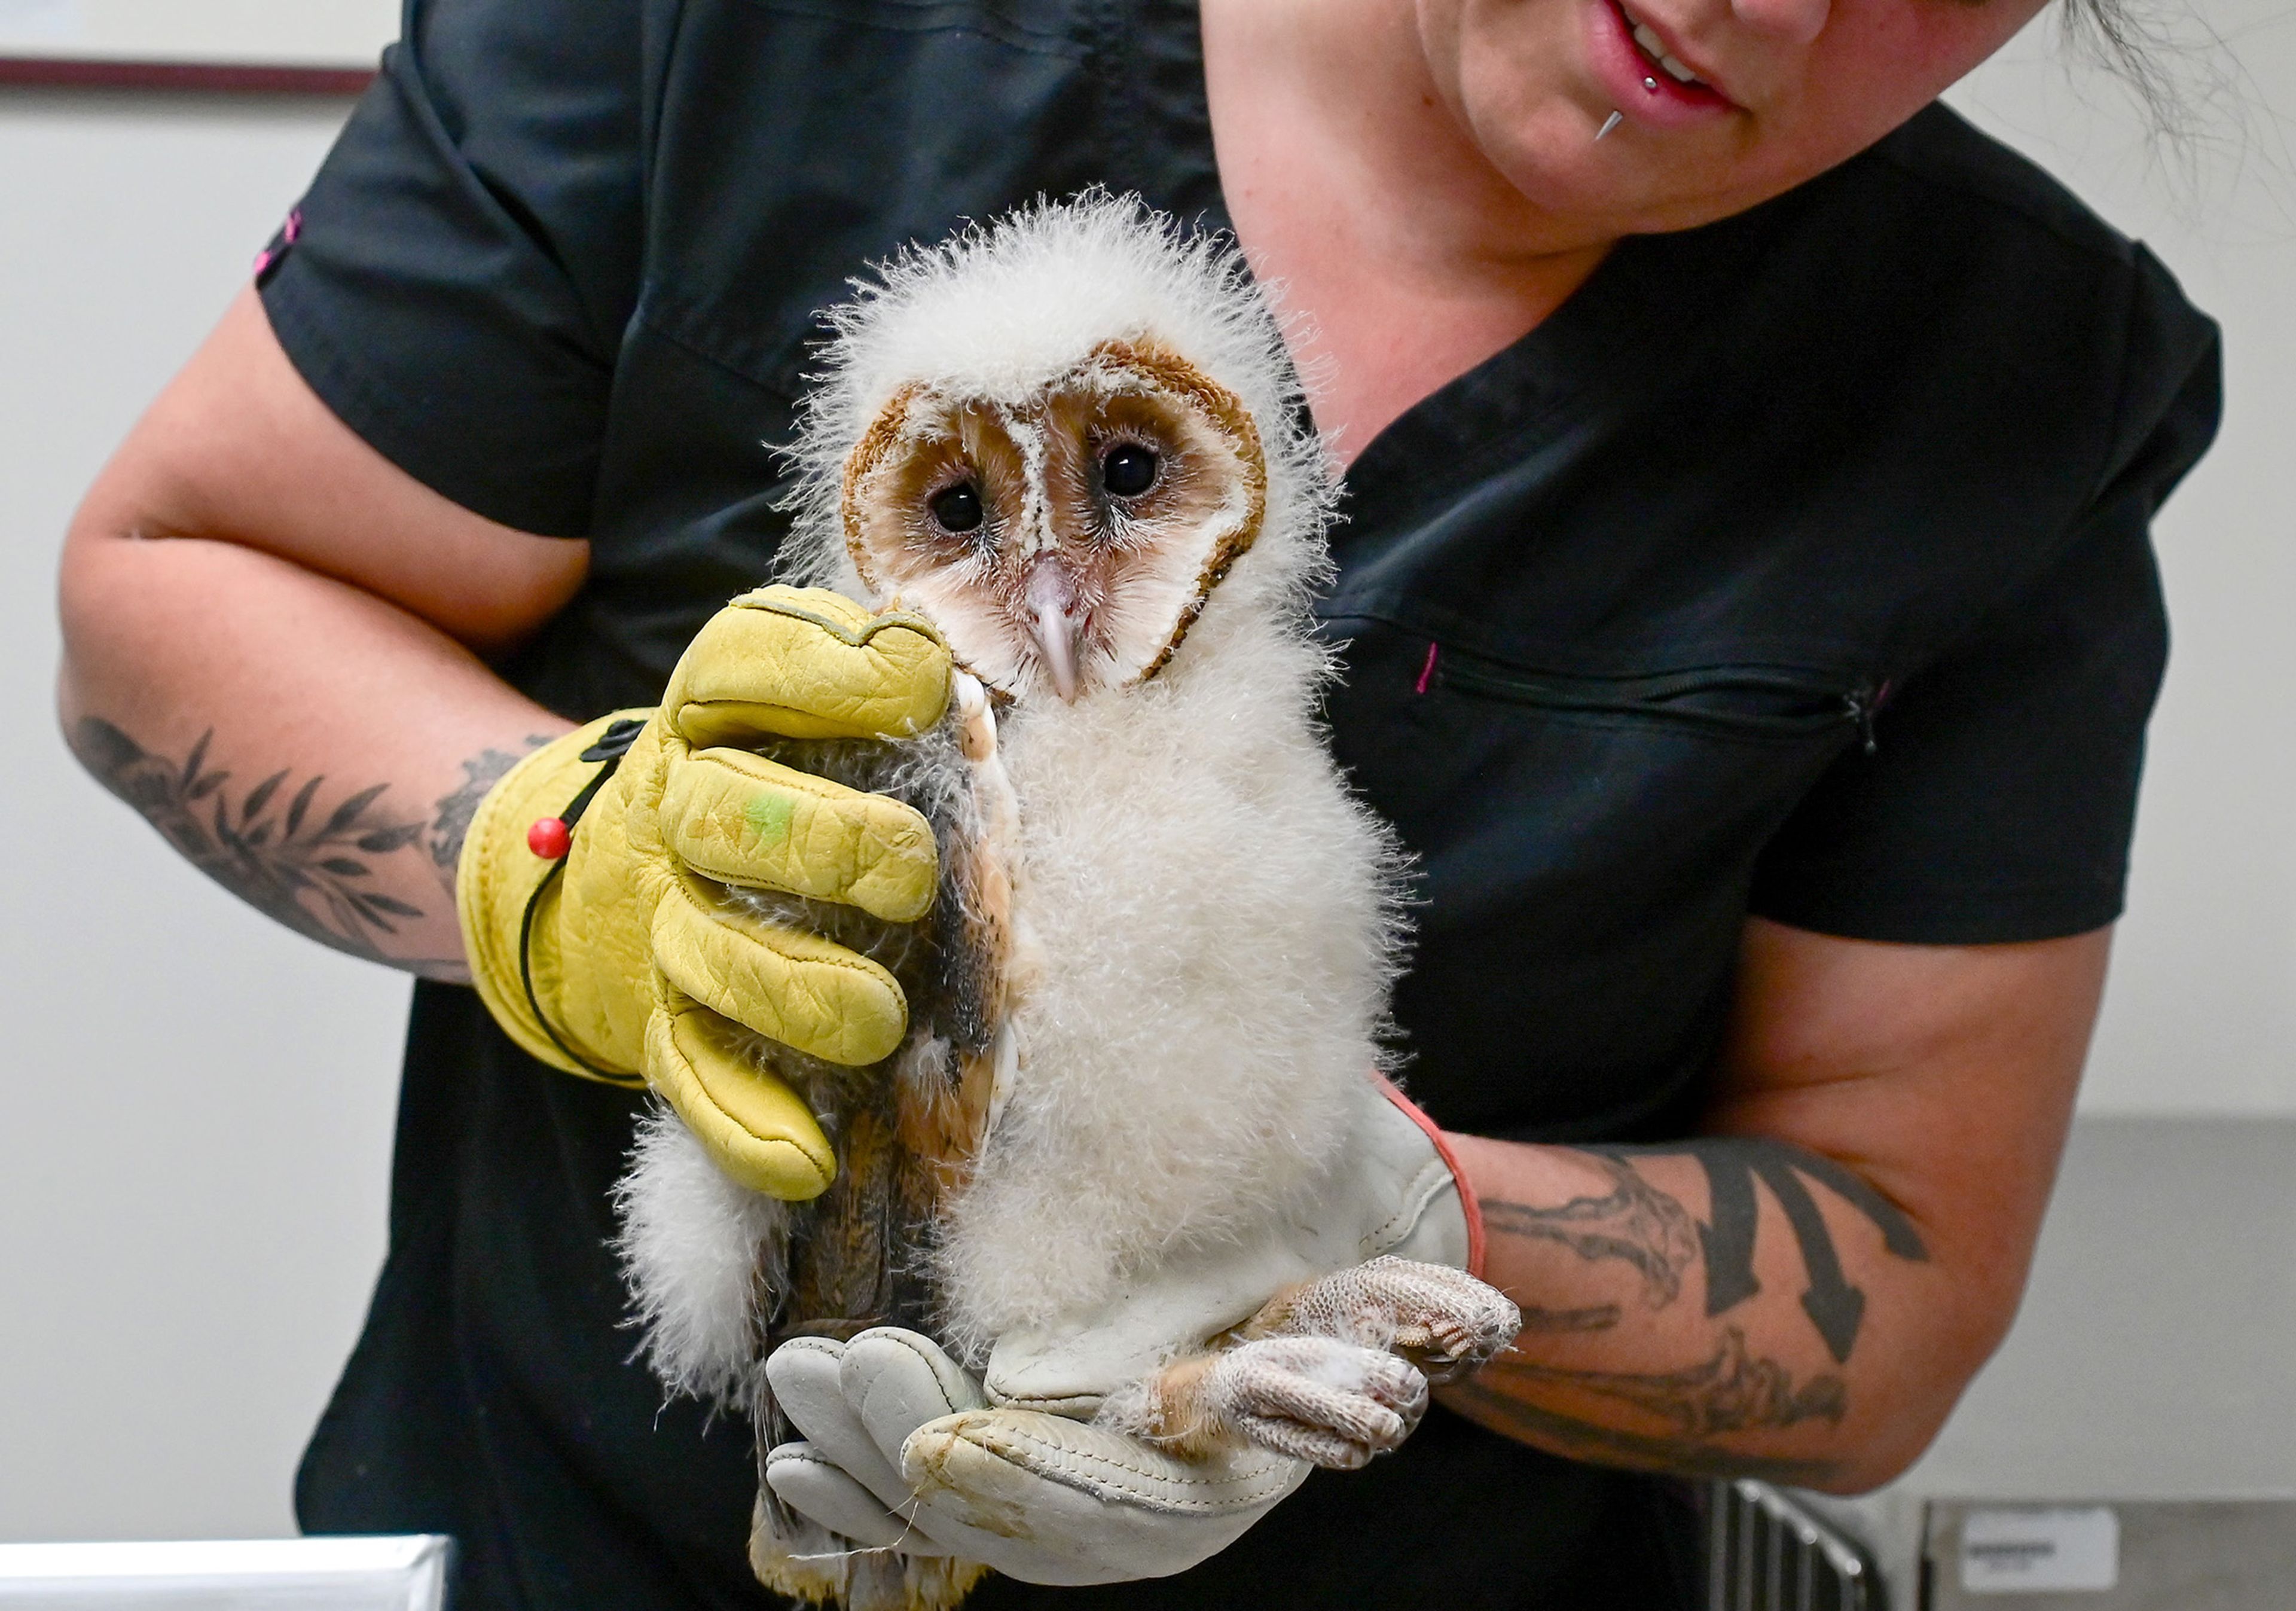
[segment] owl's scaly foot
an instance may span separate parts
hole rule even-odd
[[[1415,1426],[1429,1401],[1426,1379],[1414,1365],[1388,1352],[1326,1337],[1286,1336],[1244,1342],[1221,1352],[1178,1360],[1127,1393],[1112,1396],[1100,1419],[1190,1454],[1239,1438],[1322,1467],[1352,1470],[1398,1445]]]
[[[1510,1344],[1521,1326],[1519,1310],[1497,1290],[1458,1270],[1388,1255],[1281,1292],[1234,1333],[1223,1352],[1179,1360],[1106,1401],[1100,1420],[1190,1453],[1239,1437],[1320,1466],[1350,1470],[1402,1443],[1424,1411],[1430,1382],[1443,1382],[1483,1363]]]
[[[1482,1364],[1509,1345],[1521,1327],[1520,1311],[1501,1292],[1461,1270],[1385,1255],[1292,1288],[1273,1299],[1238,1332],[1244,1337],[1314,1336],[1340,1339],[1367,1347],[1394,1350],[1419,1366],[1434,1384],[1448,1381]]]

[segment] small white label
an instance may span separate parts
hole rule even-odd
[[[2119,1530],[2117,1514],[2108,1507],[1972,1509],[1965,1514],[1961,1533],[1961,1586],[1965,1592],[1977,1594],[2112,1590],[2118,1583]]]

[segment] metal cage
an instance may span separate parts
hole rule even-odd
[[[1757,1481],[1739,1480],[1712,1484],[1707,1498],[1707,1611],[1887,1611],[1882,1582],[1874,1558],[1862,1544],[1777,1488]]]

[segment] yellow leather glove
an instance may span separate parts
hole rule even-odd
[[[908,805],[783,767],[750,751],[770,738],[899,738],[927,730],[942,718],[950,695],[951,661],[940,635],[919,616],[875,613],[832,592],[772,587],[742,596],[708,622],[680,659],[660,709],[602,719],[525,757],[480,802],[459,861],[457,903],[473,981],[492,1015],[527,1052],[561,1070],[660,1090],[736,1180],[785,1201],[815,1197],[834,1179],[837,1160],[819,1126],[795,1094],[742,1054],[739,1025],[833,1063],[860,1066],[890,1055],[906,1033],[907,1006],[895,978],[876,962],[814,934],[773,924],[727,900],[721,885],[750,886],[855,905],[888,922],[914,922],[931,907],[939,867],[932,827]],[[560,866],[555,820],[571,823],[571,848]]]

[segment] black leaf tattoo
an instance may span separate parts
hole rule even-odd
[[[299,791],[290,809],[285,824],[285,832],[291,836],[299,831],[318,787],[324,780],[323,777],[314,777]]]
[[[217,773],[203,780],[201,768],[213,735],[211,727],[194,744],[184,764],[180,787],[188,799],[199,799],[219,785],[226,774]]]
[[[415,842],[423,825],[394,819],[381,807],[389,785],[373,785],[348,796],[313,826],[312,806],[325,780],[323,774],[304,782],[282,816],[269,810],[291,776],[283,769],[255,784],[234,804],[225,788],[230,771],[206,767],[214,729],[203,734],[180,765],[148,752],[116,724],[92,716],[78,721],[71,736],[75,752],[102,785],[140,813],[193,866],[266,914],[336,949],[376,960],[392,960],[383,943],[402,921],[422,918],[425,912],[406,901],[356,886],[373,875],[370,865],[346,852],[356,850],[374,855]]]
[[[388,784],[377,784],[353,794],[338,805],[321,831],[322,836],[331,838],[341,835],[359,824],[364,814],[388,788]]]
[[[418,918],[423,916],[422,910],[406,902],[380,892],[366,892],[357,898],[363,907],[403,918]]]
[[[385,854],[404,848],[416,840],[423,831],[420,823],[408,822],[369,833],[356,841],[356,849],[370,854]]]
[[[488,791],[522,758],[519,754],[490,748],[462,762],[465,781],[450,793],[436,801],[436,813],[429,829],[429,848],[434,869],[441,884],[451,892],[455,886],[458,861],[477,808]],[[549,735],[528,736],[528,752],[550,742]]]
[[[279,786],[288,777],[288,772],[283,769],[266,779],[250,791],[241,805],[240,814],[242,823],[250,822],[259,815]]]

